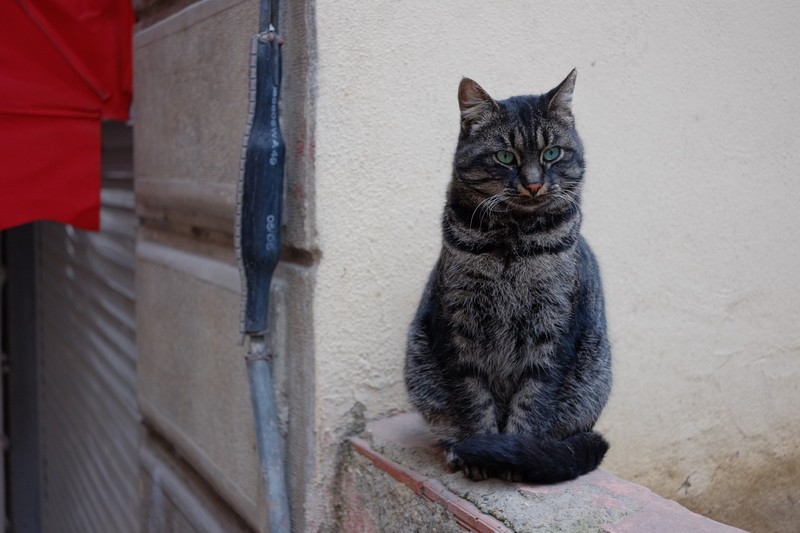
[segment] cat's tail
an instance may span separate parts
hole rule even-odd
[[[583,432],[571,436],[564,440],[546,440],[522,435],[500,434],[486,434],[473,436],[450,444],[448,448],[448,455],[453,465],[461,469],[471,477],[470,473],[479,472],[478,479],[488,476],[504,478],[533,483],[552,483],[574,479],[595,469],[601,462],[609,447],[608,442],[597,432]]]

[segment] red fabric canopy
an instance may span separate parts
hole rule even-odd
[[[134,20],[130,0],[0,0],[0,230],[36,220],[51,219],[87,229],[99,229],[100,185],[100,119],[128,120],[131,97],[131,40]]]

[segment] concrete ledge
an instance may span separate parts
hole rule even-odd
[[[661,498],[646,488],[626,481],[600,469],[574,481],[552,485],[532,485],[491,480],[471,482],[460,473],[449,472],[444,465],[441,451],[421,418],[417,414],[404,413],[369,423],[364,434],[350,440],[356,454],[345,471],[342,497],[344,526],[352,525],[363,531],[402,530],[410,525],[403,520],[413,520],[416,526],[424,525],[428,530],[449,531],[453,527],[481,532],[546,531],[640,532],[644,531],[714,533],[742,531],[693,513],[673,501]],[[386,494],[387,475],[424,503]],[[428,508],[433,504],[440,509],[436,513]],[[385,504],[380,501],[382,497],[393,499]]]

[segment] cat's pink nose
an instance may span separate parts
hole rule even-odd
[[[542,186],[541,184],[528,184],[530,185],[526,185],[526,187],[531,193],[535,195],[539,190]]]

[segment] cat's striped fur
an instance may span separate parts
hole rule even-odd
[[[609,445],[592,429],[608,397],[611,382],[610,351],[607,339],[602,289],[597,264],[588,244],[579,234],[581,220],[580,201],[584,169],[583,148],[575,128],[571,105],[576,74],[574,70],[559,86],[546,94],[495,101],[472,80],[463,79],[459,88],[462,122],[443,219],[443,247],[431,275],[409,334],[405,374],[410,400],[444,441],[449,462],[475,480],[491,476],[536,482],[552,482],[574,478],[597,467]],[[510,151],[515,155],[511,165],[499,162],[497,151]],[[546,162],[543,153],[554,146],[560,150],[556,160]]]

